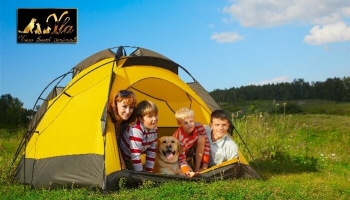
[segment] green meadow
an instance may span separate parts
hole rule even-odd
[[[151,182],[145,182],[137,188],[126,187],[122,179],[120,183],[120,191],[105,193],[97,190],[85,188],[32,189],[28,186],[11,182],[11,164],[13,156],[22,137],[23,130],[0,130],[0,199],[338,199],[350,199],[350,103],[343,103],[315,101],[276,102],[268,101],[255,101],[232,105],[220,105],[224,109],[232,114],[232,120],[236,129],[233,136],[243,154],[253,168],[262,176],[263,180],[222,180],[209,183],[201,182],[182,182],[172,181],[162,184],[155,184]]]

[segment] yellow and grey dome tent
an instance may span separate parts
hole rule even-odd
[[[52,90],[44,100],[28,127],[27,131],[17,150],[13,161],[17,166],[13,177],[18,182],[28,184],[35,188],[51,188],[59,186],[76,187],[96,187],[105,190],[117,190],[119,181],[122,177],[137,181],[151,180],[157,182],[162,182],[172,180],[211,180],[242,177],[259,178],[257,174],[249,165],[242,154],[239,160],[232,160],[209,169],[202,173],[200,177],[196,177],[191,179],[183,176],[157,174],[127,170],[121,168],[114,125],[107,114],[106,107],[109,100],[121,89],[126,89],[134,92],[138,101],[151,100],[156,104],[159,110],[158,136],[171,135],[177,127],[174,112],[181,107],[186,106],[195,111],[196,121],[208,125],[211,111],[220,108],[204,88],[180,65],[160,54],[144,48],[132,47],[134,51],[127,56],[125,48],[131,47],[119,46],[114,53],[113,48],[101,51],[87,58],[59,78],[72,74],[72,78],[65,87],[54,86]],[[185,72],[194,80],[189,83],[184,82],[178,74],[180,69]],[[241,166],[241,173],[237,173],[237,165]],[[38,99],[42,99],[42,93]]]

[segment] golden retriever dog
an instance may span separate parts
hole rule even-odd
[[[156,150],[156,156],[154,169],[154,173],[168,174],[175,175],[184,175],[182,171],[181,170],[180,165],[178,161],[179,155],[182,151],[182,148],[179,142],[175,137],[169,136],[164,136],[160,138],[158,138]]]

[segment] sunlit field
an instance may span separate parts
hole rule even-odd
[[[124,187],[123,181],[119,182],[122,190],[108,193],[86,188],[75,188],[71,189],[61,188],[52,190],[44,189],[31,189],[27,186],[11,182],[11,161],[23,134],[21,131],[0,130],[0,188],[1,194],[0,199],[350,199],[350,103],[337,104],[332,102],[324,104],[317,102],[306,102],[299,105],[303,112],[296,114],[290,114],[284,110],[290,102],[278,102],[270,105],[266,102],[251,102],[244,105],[224,105],[224,109],[232,113],[232,120],[236,129],[233,136],[243,154],[253,168],[262,176],[263,180],[223,180],[210,183],[200,182],[181,182],[171,181],[160,185],[145,181],[139,188],[132,188]]]

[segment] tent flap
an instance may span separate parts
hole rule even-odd
[[[161,183],[171,181],[203,181],[208,182],[227,179],[247,178],[256,179],[261,179],[256,173],[250,166],[238,162],[228,165],[200,174],[200,176],[190,178],[182,175],[174,175],[158,174],[147,172],[140,172],[129,170],[122,170],[111,174],[107,176],[106,181],[106,190],[119,190],[119,183],[121,179],[126,179],[130,184],[135,185],[140,184],[146,181],[151,181],[155,183]]]

